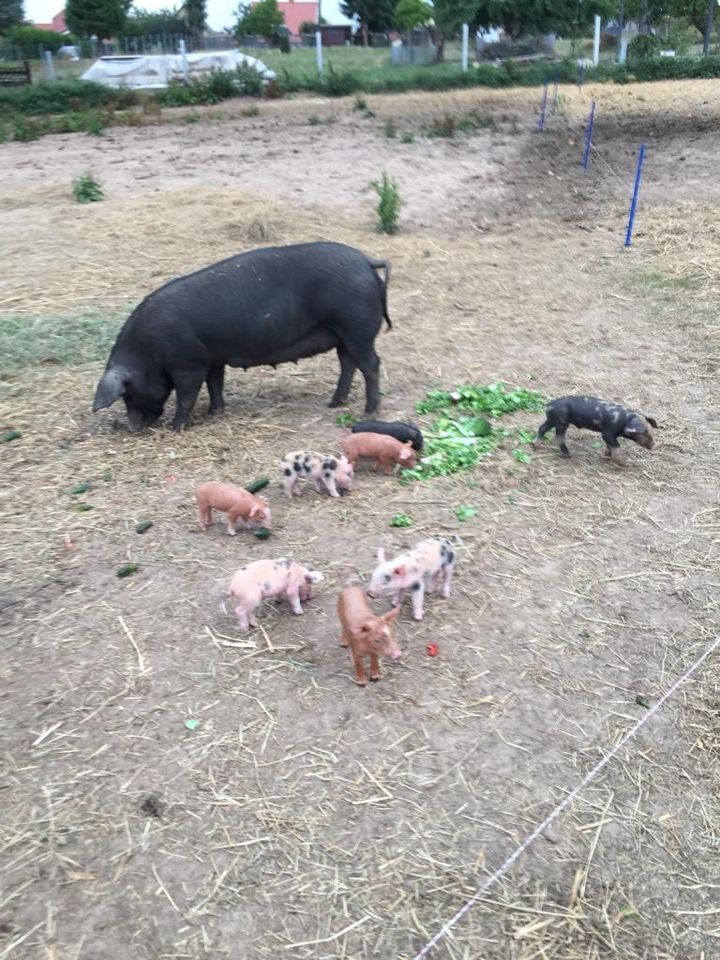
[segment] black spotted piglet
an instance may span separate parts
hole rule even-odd
[[[321,493],[326,489],[330,496],[336,498],[341,496],[337,489],[352,490],[353,468],[345,456],[334,457],[302,450],[287,454],[280,463],[284,492],[289,497],[300,494],[299,484],[302,477],[311,479],[317,492]]]
[[[653,418],[644,416],[620,405],[591,396],[577,395],[554,399],[546,409],[546,418],[539,428],[533,444],[537,449],[545,433],[554,428],[561,453],[567,457],[571,456],[564,438],[569,425],[600,433],[606,445],[605,456],[622,465],[626,462],[626,452],[620,449],[618,438],[623,437],[633,441],[649,450],[653,449],[655,443],[651,428],[660,429]]]
[[[379,549],[377,556],[379,564],[373,572],[367,592],[370,597],[377,597],[383,594],[393,594],[393,606],[400,606],[405,591],[410,590],[412,596],[413,616],[415,620],[423,620],[423,603],[426,590],[440,587],[443,598],[449,598],[455,559],[455,554],[451,540],[444,538],[431,538],[420,542],[413,548],[397,555],[394,559],[387,560],[383,548]]]

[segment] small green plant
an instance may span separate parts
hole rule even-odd
[[[391,519],[389,524],[391,527],[404,528],[409,527],[413,525],[413,519],[408,515],[404,513],[396,513]]]
[[[365,112],[364,116],[367,118],[373,118],[377,115],[376,114],[373,110],[369,109],[368,108]]]
[[[194,110],[185,117],[185,122],[189,124],[193,124],[199,122],[200,117]]]
[[[367,110],[367,104],[366,100],[362,97],[356,95],[354,103],[353,109],[357,111],[363,111]]]
[[[531,462],[531,456],[527,452],[517,448],[512,450],[512,454],[515,460],[521,463],[527,463]]]
[[[456,118],[448,114],[434,121],[427,129],[427,134],[429,137],[454,138],[458,128],[458,122]]]
[[[398,226],[398,219],[401,203],[399,192],[396,183],[388,177],[387,172],[383,171],[382,180],[370,183],[378,197],[378,202],[375,208],[379,218],[378,231],[387,234],[393,234],[397,232]]]
[[[308,125],[314,126],[321,125],[323,122],[321,118],[316,115],[311,115],[308,119]]]
[[[477,514],[477,508],[470,506],[463,506],[456,507],[455,514],[459,521],[463,522],[472,518]]]
[[[0,143],[5,143],[8,138],[8,133],[6,125],[4,121],[0,118]]]
[[[397,126],[392,120],[388,119],[384,125],[384,136],[387,138],[392,139],[396,138],[397,134]]]
[[[22,142],[28,142],[39,138],[39,131],[36,124],[21,116],[16,116],[13,120],[13,136],[14,140]]]
[[[87,174],[80,177],[73,182],[73,194],[78,203],[83,203],[97,202],[103,199],[103,192],[98,182],[97,183],[91,175]]]
[[[256,105],[251,107],[247,108],[242,111],[242,116],[247,117],[255,117],[260,115],[260,110]]]
[[[100,112],[92,111],[87,113],[84,124],[84,129],[88,135],[97,136],[102,136],[105,131],[105,120]]]
[[[338,426],[345,427],[349,427],[354,423],[354,418],[352,414],[348,411],[343,411],[338,413],[336,417],[336,422]]]
[[[413,131],[404,131],[401,136],[401,142],[404,144],[409,144],[414,142],[415,137]]]

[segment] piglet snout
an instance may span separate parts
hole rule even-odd
[[[400,650],[396,650],[389,653],[389,658],[394,661],[400,659],[402,655],[401,651]]]

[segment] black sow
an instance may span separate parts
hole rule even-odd
[[[94,413],[122,398],[133,429],[156,423],[173,388],[176,393],[176,412],[172,425],[175,430],[185,428],[203,382],[207,384],[211,413],[223,410],[224,365],[247,368],[262,365],[276,365],[336,349],[341,373],[330,406],[337,406],[346,400],[356,368],[360,368],[366,383],[366,415],[374,413],[379,405],[379,358],[373,346],[384,317],[390,328],[386,299],[391,266],[387,261],[371,259],[360,251],[344,244],[322,242],[254,250],[230,258],[189,275],[171,281],[144,299],[126,321],[116,341],[94,397]],[[385,270],[384,282],[376,271]]]

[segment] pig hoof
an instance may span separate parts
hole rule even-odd
[[[364,681],[360,681],[356,679],[354,682],[355,682],[355,684],[361,687],[365,687],[367,685],[367,681],[363,680]]]
[[[370,679],[371,682],[377,682],[381,679],[380,676],[371,676]]]

